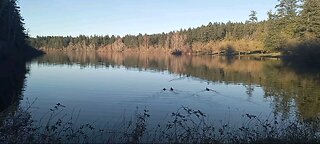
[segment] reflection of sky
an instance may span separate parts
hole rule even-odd
[[[130,117],[137,106],[141,109],[147,107],[150,111],[151,117],[158,121],[166,116],[165,115],[175,111],[182,106],[186,106],[195,109],[199,109],[206,113],[211,117],[220,120],[224,119],[227,117],[236,121],[238,120],[240,115],[248,113],[255,114],[264,114],[269,115],[271,112],[270,101],[266,101],[263,97],[264,93],[260,87],[255,87],[251,98],[246,93],[246,88],[242,85],[218,83],[211,83],[192,77],[177,79],[180,76],[166,72],[140,71],[136,69],[127,69],[122,67],[116,68],[100,68],[96,69],[93,67],[82,68],[78,65],[69,66],[63,65],[50,66],[48,65],[40,65],[33,63],[28,77],[24,100],[29,99],[29,101],[38,98],[34,106],[40,108],[33,111],[39,116],[42,115],[59,102],[66,106],[69,111],[74,110],[81,110],[81,119],[84,121],[90,121],[103,120],[112,121],[124,114],[125,111]],[[170,87],[175,88],[174,92],[161,90],[164,88],[170,89]],[[213,89],[219,93],[205,91],[206,87]]]

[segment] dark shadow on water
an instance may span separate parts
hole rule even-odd
[[[0,73],[0,111],[2,111],[11,105],[17,102],[21,99],[22,91],[24,87],[25,75],[27,71],[25,63],[19,62],[15,62],[6,60],[2,60],[0,63],[1,70]]]
[[[25,84],[25,80],[27,72],[28,74],[27,62],[34,58],[43,54],[43,52],[37,50],[31,47],[26,47],[21,51],[20,51],[16,49],[11,49],[7,45],[3,44],[4,45],[0,45],[0,47],[2,51],[0,51],[0,112],[4,110],[13,104],[20,102],[18,101],[22,98],[22,94]]]

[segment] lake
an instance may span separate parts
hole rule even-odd
[[[21,90],[21,99],[19,105],[25,107],[34,102],[30,111],[33,119],[38,120],[45,115],[58,103],[64,105],[67,113],[77,116],[80,122],[102,125],[106,123],[116,123],[125,117],[129,118],[134,116],[134,112],[149,109],[151,124],[164,123],[169,116],[183,106],[202,111],[213,121],[226,121],[236,125],[243,122],[243,115],[248,114],[256,115],[262,118],[279,117],[287,119],[313,119],[320,115],[320,74],[304,72],[286,66],[278,59],[246,57],[192,56],[185,55],[177,56],[163,54],[127,53],[66,52],[65,52],[49,52],[27,64],[28,72],[25,79],[24,86]]]

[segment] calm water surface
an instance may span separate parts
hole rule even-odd
[[[49,52],[48,54],[31,62],[28,66],[30,70],[26,79],[23,95],[20,104],[24,105],[35,100],[31,114],[35,119],[39,119],[49,111],[55,104],[60,103],[66,106],[66,110],[71,113],[79,113],[79,120],[83,122],[93,122],[98,123],[119,121],[122,117],[132,117],[137,108],[150,110],[151,120],[155,123],[161,123],[169,115],[182,106],[201,110],[214,120],[227,120],[233,123],[239,123],[242,119],[241,115],[248,113],[263,117],[278,116],[286,118],[301,118],[312,119],[320,114],[320,91],[319,74],[299,73],[282,65],[280,60],[242,57],[231,58],[207,56],[183,56],[177,57],[169,55],[153,54],[134,54],[112,53],[103,54],[89,53],[65,53]],[[207,87],[213,91],[206,91]],[[173,91],[169,90],[172,86]]]

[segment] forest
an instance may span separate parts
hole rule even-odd
[[[320,1],[316,0],[279,0],[278,5],[275,6],[275,11],[269,11],[267,20],[258,21],[257,12],[252,10],[246,22],[226,22],[228,23],[218,22],[211,23],[195,28],[181,29],[178,31],[172,31],[167,33],[151,34],[127,35],[122,37],[113,35],[97,36],[99,35],[90,36],[80,35],[76,37],[66,36],[38,36],[35,38],[30,38],[30,42],[34,47],[47,49],[80,50],[117,51],[148,51],[157,50],[168,51],[179,50],[185,53],[194,53],[217,54],[223,53],[234,54],[248,53],[256,51],[265,53],[272,52],[281,52],[282,54],[303,55],[306,49],[312,51],[312,54],[320,54],[319,46],[320,32]]]

